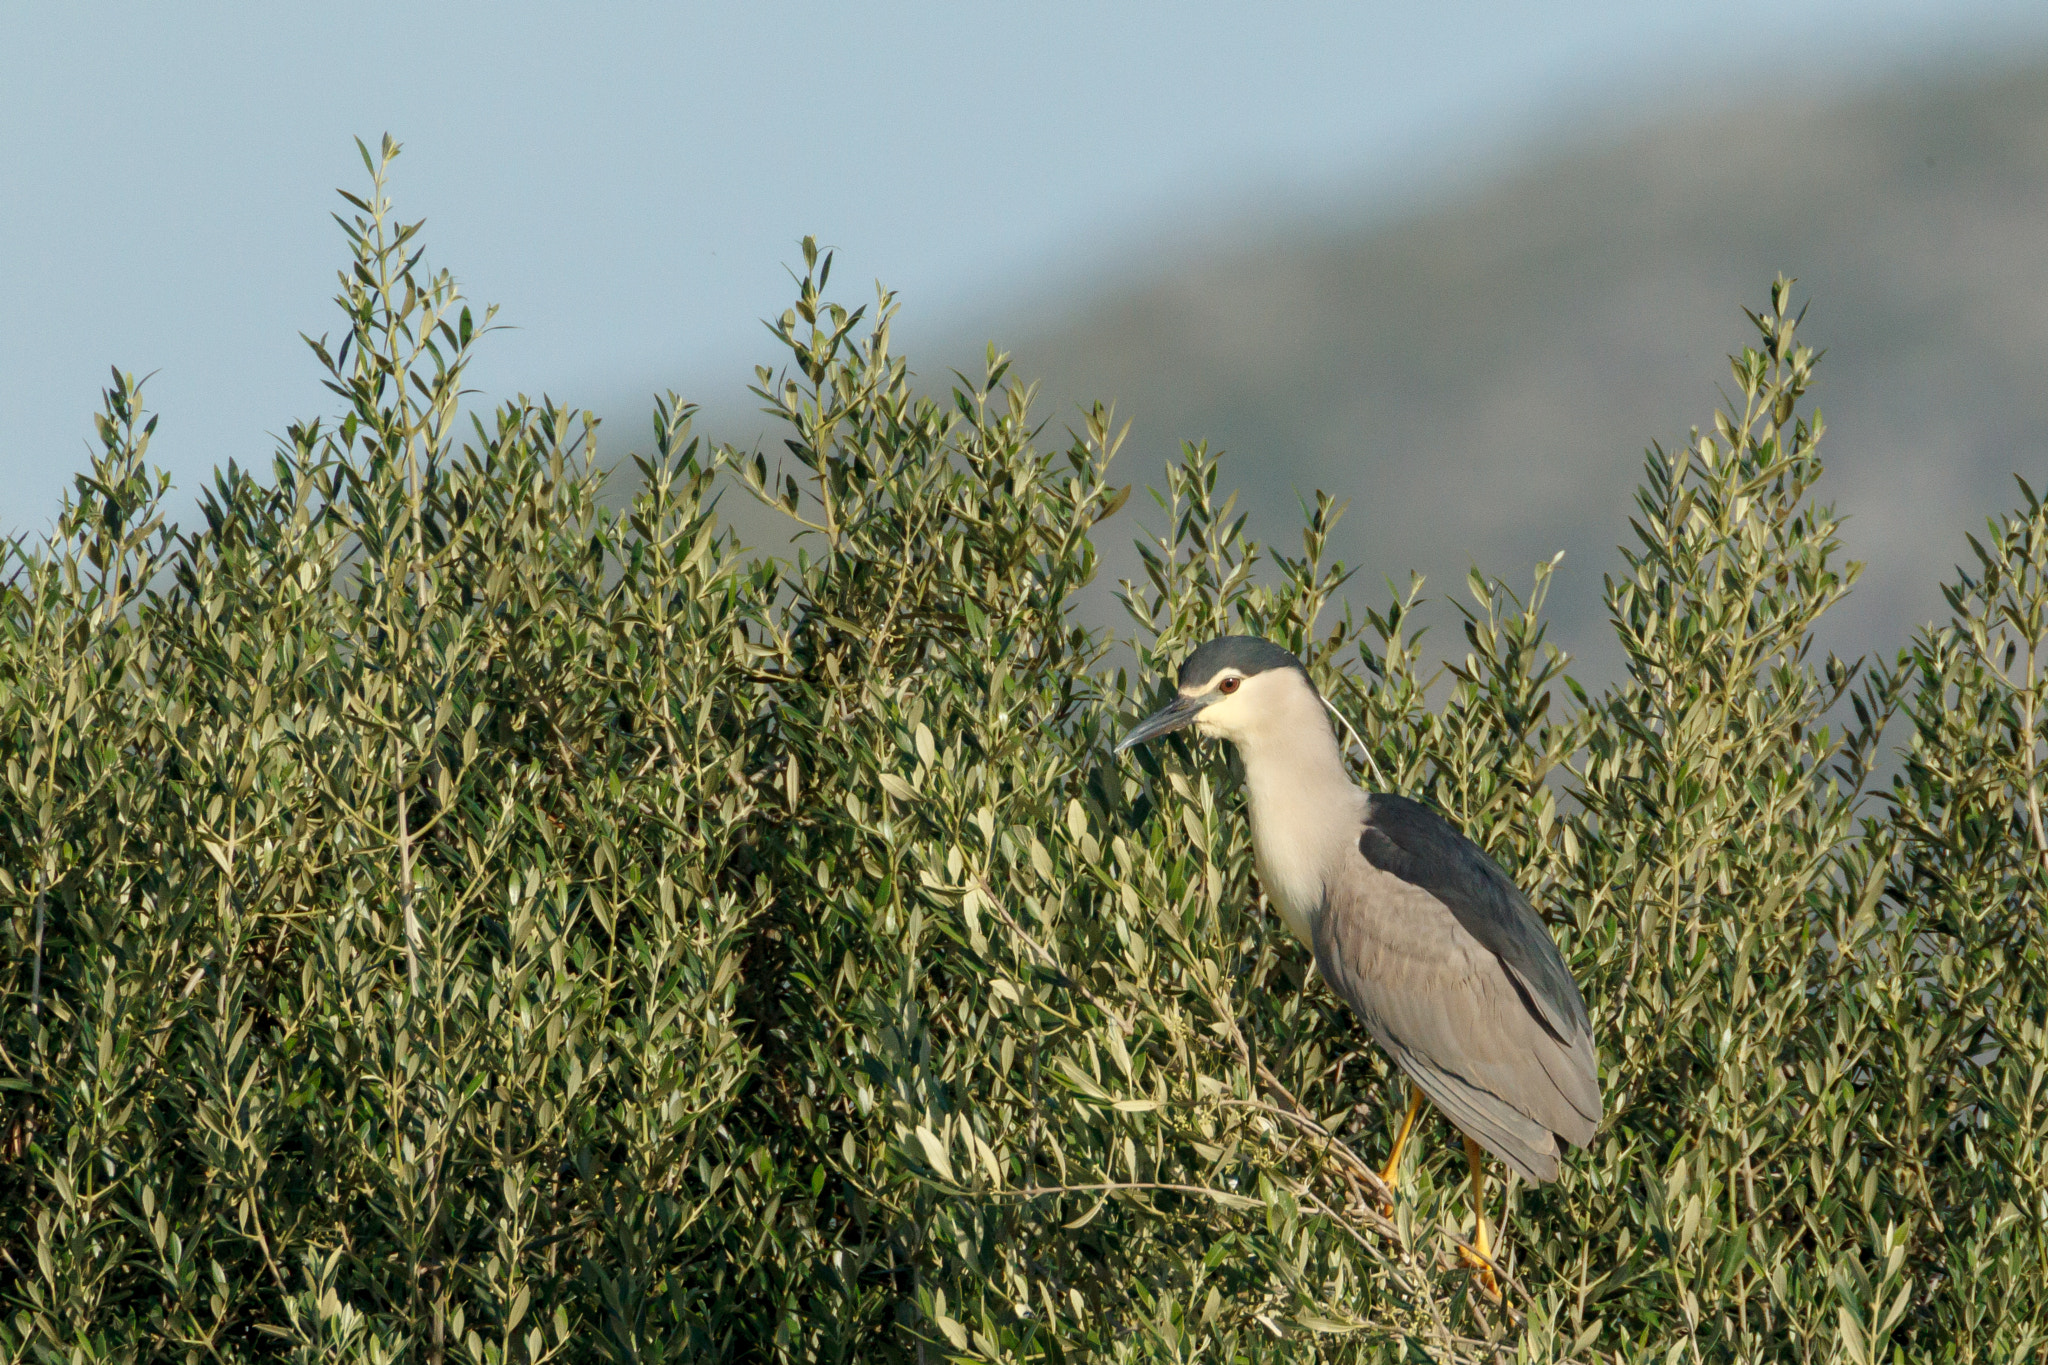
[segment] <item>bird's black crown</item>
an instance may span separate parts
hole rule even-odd
[[[1206,682],[1226,668],[1232,668],[1247,677],[1278,668],[1291,668],[1308,677],[1306,670],[1298,658],[1283,648],[1261,637],[1245,635],[1218,637],[1201,645],[1183,662],[1178,675],[1178,685],[1183,689]]]

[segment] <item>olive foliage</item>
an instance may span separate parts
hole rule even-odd
[[[741,1361],[2037,1360],[2048,1328],[2048,793],[2048,507],[2026,486],[1946,592],[1950,614],[1875,668],[1818,655],[1813,628],[1851,586],[1805,400],[1815,363],[1780,280],[1709,426],[1647,458],[1630,543],[1606,593],[1628,674],[1589,693],[1544,638],[1545,566],[1524,593],[1473,575],[1461,658],[1439,671],[1419,642],[1420,585],[1365,606],[1326,549],[1342,504],[1318,493],[1293,554],[1255,544],[1199,445],[1164,473],[1120,637],[1079,625],[1071,607],[1124,500],[1107,410],[1051,444],[1001,358],[932,398],[889,344],[893,300],[843,307],[814,246],[757,388],[787,438],[774,459],[693,439],[689,404],[660,399],[627,503],[607,503],[589,417],[523,397],[465,419],[463,370],[487,330],[388,203],[389,142],[346,214],[339,337],[311,343],[341,416],[291,427],[266,471],[219,471],[190,530],[167,525],[139,384],[117,371],[96,426],[101,447],[47,542],[7,548],[0,585],[0,1357],[10,1360]],[[1591,1005],[1610,1118],[1553,1186],[1495,1188],[1505,1303],[1486,1300],[1455,1254],[1469,1230],[1462,1152],[1433,1118],[1390,1217],[1374,1174],[1405,1089],[1261,903],[1229,756],[1185,736],[1119,759],[1109,749],[1191,645],[1225,630],[1266,634],[1298,652],[1343,720],[1362,781],[1434,803],[1513,871],[1547,918]],[[787,555],[749,553],[715,514],[720,490],[775,507],[798,535]]]

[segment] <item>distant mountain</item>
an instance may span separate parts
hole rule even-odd
[[[1802,336],[1826,350],[1815,397],[1827,420],[1828,497],[1849,514],[1848,549],[1870,567],[1829,637],[1842,650],[1894,649],[1941,609],[1938,586],[1986,515],[2013,504],[2012,472],[2048,476],[2048,66],[1965,83],[1909,84],[1826,103],[1769,99],[1553,157],[1403,219],[1351,226],[1327,220],[1216,247],[1163,271],[1142,261],[1100,275],[1127,283],[1014,319],[985,318],[951,345],[912,350],[926,375],[976,354],[988,336],[1015,353],[1017,374],[1044,380],[1045,412],[1057,425],[1089,398],[1111,399],[1134,426],[1120,463],[1127,479],[1150,483],[1183,438],[1226,449],[1260,538],[1295,545],[1296,491],[1325,488],[1352,501],[1339,538],[1362,602],[1419,568],[1437,593],[1458,592],[1471,563],[1523,587],[1535,562],[1567,550],[1552,596],[1555,638],[1582,657],[1582,677],[1609,677],[1617,659],[1601,625],[1600,575],[1616,568],[1644,447],[1706,423],[1728,374],[1723,357],[1752,335],[1741,308],[1763,306],[1774,273],[1794,275],[1812,306]],[[1440,646],[1453,645],[1452,613],[1438,612]],[[1117,537],[1109,576],[1131,570]]]

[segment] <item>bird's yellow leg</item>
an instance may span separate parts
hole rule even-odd
[[[1415,1123],[1424,1098],[1422,1090],[1411,1083],[1409,1090],[1409,1103],[1404,1117],[1397,1131],[1390,1156],[1380,1175],[1383,1183],[1390,1192],[1397,1187],[1401,1156]],[[1392,1209],[1390,1204],[1381,1211],[1391,1217]]]
[[[1471,1196],[1474,1219],[1474,1234],[1470,1247],[1460,1247],[1461,1259],[1468,1265],[1478,1270],[1483,1291],[1491,1298],[1499,1300],[1501,1295],[1497,1279],[1491,1267],[1492,1249],[1484,1206],[1485,1192],[1484,1151],[1471,1137],[1465,1136],[1464,1144],[1470,1170]]]

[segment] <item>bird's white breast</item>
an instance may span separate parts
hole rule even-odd
[[[1262,888],[1291,933],[1312,946],[1316,920],[1324,901],[1326,880],[1355,842],[1365,802],[1364,794],[1346,779],[1340,785],[1294,780],[1261,781],[1255,768],[1247,773],[1255,861]]]

